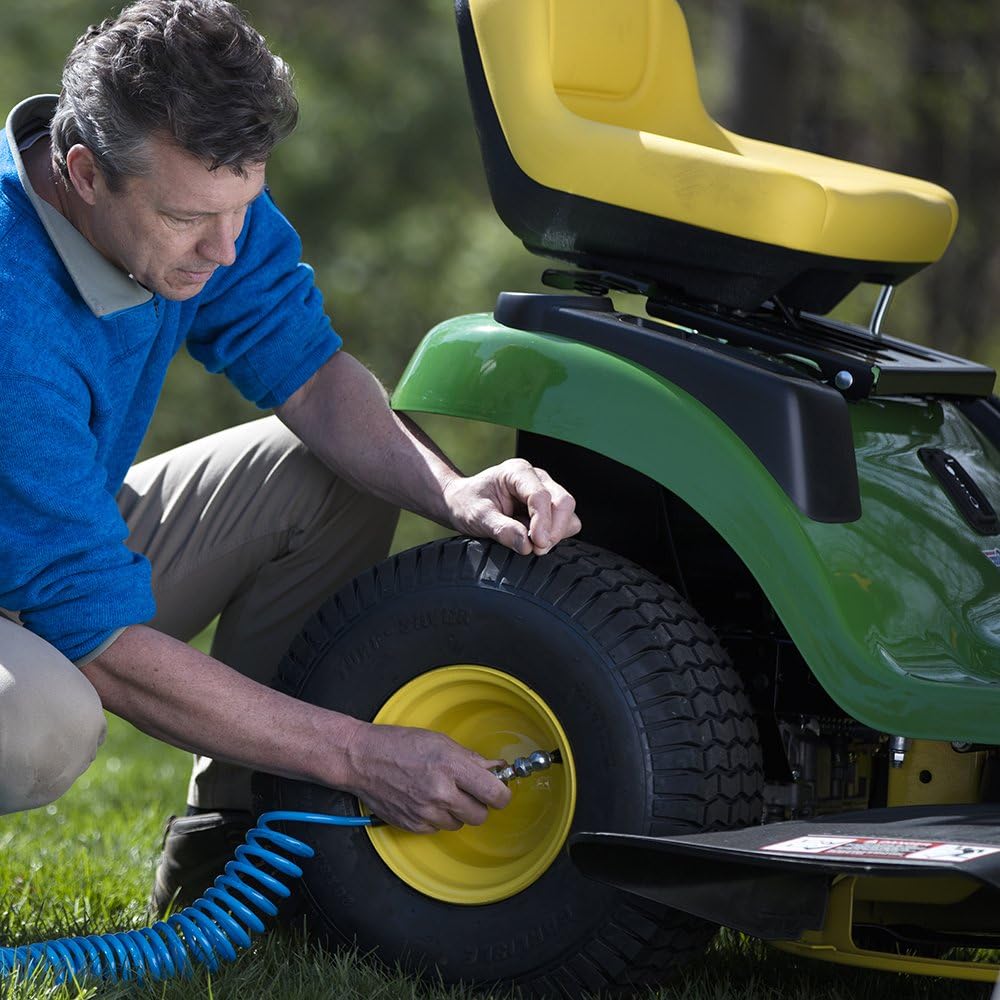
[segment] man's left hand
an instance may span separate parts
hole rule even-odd
[[[453,523],[459,531],[474,536],[494,539],[522,555],[543,555],[560,541],[581,531],[581,523],[575,512],[575,501],[571,494],[551,478],[544,470],[534,467],[526,459],[510,459],[470,477],[456,477],[444,488],[444,497]]]

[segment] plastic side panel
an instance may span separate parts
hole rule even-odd
[[[951,405],[928,400],[868,402],[851,405],[862,495],[862,518],[849,524],[819,524],[801,514],[739,438],[706,407],[664,379],[601,350],[559,338],[511,330],[481,315],[457,318],[434,329],[416,351],[392,399],[395,409],[440,413],[515,427],[575,443],[625,463],[665,485],[706,518],[749,566],[818,679],[847,713],[879,730],[928,739],[997,742],[1000,695],[1000,572],[986,555],[1000,540],[978,536],[968,527],[918,459],[916,449],[929,444],[952,452],[995,504],[1000,500],[1000,456]],[[613,482],[594,486],[613,493]]]

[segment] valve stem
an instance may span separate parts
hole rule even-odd
[[[490,768],[491,772],[500,780],[506,784],[515,779],[526,777],[532,774],[549,768],[554,764],[562,763],[561,755],[558,749],[548,752],[537,750],[526,757],[517,757],[513,763]]]

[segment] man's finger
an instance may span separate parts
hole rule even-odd
[[[449,811],[458,822],[464,825],[478,826],[485,822],[489,814],[487,806],[473,796],[460,789],[457,789],[457,801],[449,806]]]
[[[495,809],[501,809],[509,803],[512,793],[509,787],[489,771],[483,768],[476,767],[465,775],[459,784],[461,788],[479,803]]]
[[[538,478],[551,497],[551,523],[548,541],[550,548],[562,540],[578,533],[581,528],[581,523],[575,512],[575,498],[563,487],[549,476],[545,470],[535,469]],[[545,554],[538,551],[538,540],[536,540],[536,554]]]
[[[464,821],[451,810],[442,810],[431,821],[437,830],[451,831],[453,832],[462,828]]]
[[[512,496],[521,501],[527,508],[529,515],[529,532],[534,552],[540,549],[547,550],[551,546],[552,498],[548,489],[538,475],[538,471],[528,465],[510,468],[507,478],[508,487]]]
[[[486,513],[483,519],[483,525],[485,533],[519,554],[528,556],[532,551],[528,528],[516,519],[509,517],[494,509]]]

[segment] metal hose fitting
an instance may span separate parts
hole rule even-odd
[[[563,762],[559,750],[548,752],[537,750],[526,757],[517,757],[513,763],[490,768],[491,772],[503,782],[507,784],[516,778],[523,778],[540,771],[546,770],[553,765]]]

